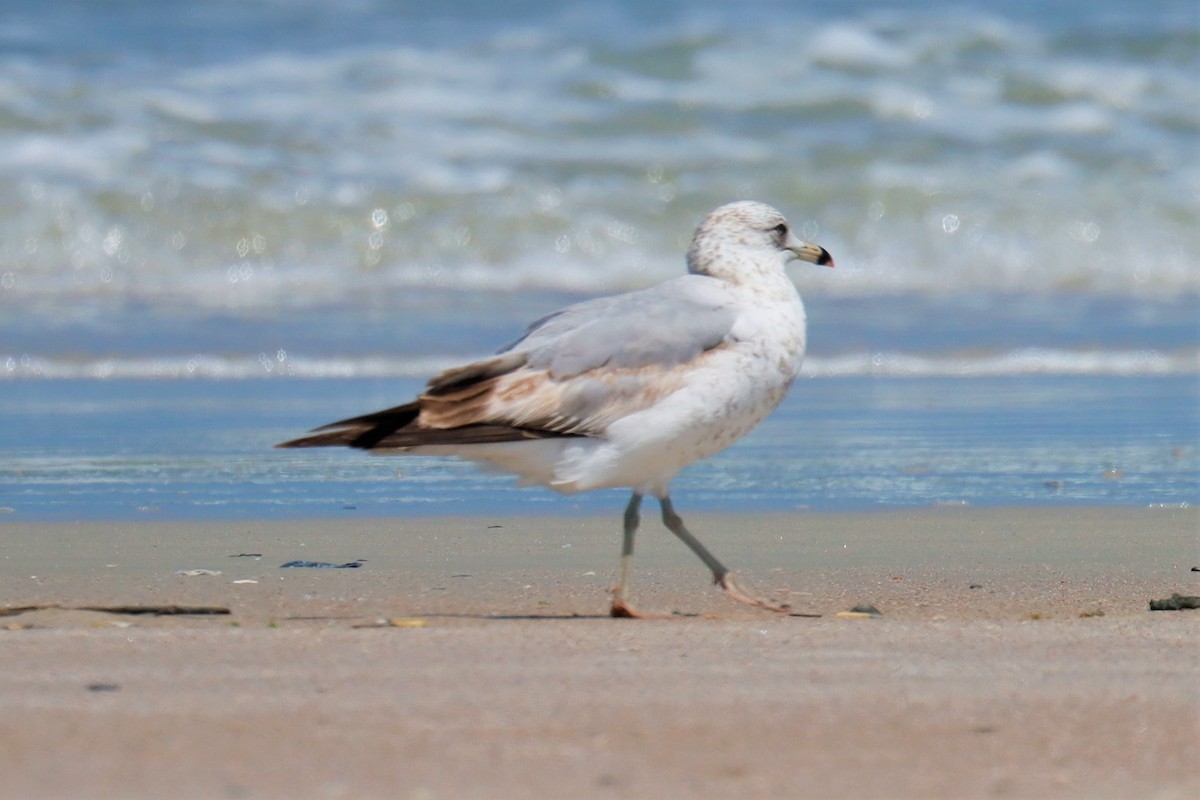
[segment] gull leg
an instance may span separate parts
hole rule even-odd
[[[643,496],[635,491],[632,495],[623,515],[623,541],[621,554],[619,580],[612,592],[613,596],[610,612],[612,617],[639,618],[643,616],[629,605],[626,595],[630,569],[633,555],[635,535],[640,523],[640,508]]]
[[[714,557],[697,538],[688,531],[682,519],[675,511],[669,497],[665,494],[659,498],[662,512],[662,519],[665,526],[689,547],[711,570],[715,581],[726,593],[731,598],[742,603],[777,612],[787,612],[790,606],[774,604],[748,595],[737,585],[730,570]]]

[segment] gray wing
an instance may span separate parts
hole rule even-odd
[[[728,341],[737,315],[721,280],[690,274],[644,290],[575,304],[534,323],[524,336],[491,358],[447,370],[432,379],[416,402],[324,426],[311,435],[279,445],[286,448],[339,445],[371,449],[408,448],[426,445],[469,445],[562,436],[600,436],[614,420],[648,407],[683,383],[688,368],[709,351]]]
[[[584,302],[567,307],[534,323],[522,338],[500,351],[526,354],[529,368],[546,369],[555,380],[572,377],[602,366],[621,369],[654,366],[666,369],[688,362],[727,340],[736,319],[736,314],[720,280],[705,276],[686,275],[646,289]]]

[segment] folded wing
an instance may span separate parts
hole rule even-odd
[[[688,373],[714,351],[728,344],[736,315],[720,280],[689,274],[648,289],[572,305],[533,324],[521,338],[493,357],[444,371],[432,379],[415,402],[322,426],[306,437],[283,443],[279,447],[347,446],[364,449],[399,449],[426,446],[508,442],[564,436],[601,436],[612,421],[648,407],[681,386]]]

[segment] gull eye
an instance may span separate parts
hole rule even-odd
[[[788,228],[786,224],[781,223],[770,230],[778,236],[778,237],[782,238],[787,236],[788,232]]]

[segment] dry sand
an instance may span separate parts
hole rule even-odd
[[[346,519],[264,523],[10,524],[0,525],[0,607],[33,609],[0,617],[0,798],[683,798],[691,797],[868,798],[1188,798],[1200,796],[1200,611],[1150,612],[1148,600],[1200,591],[1200,516],[1195,509],[943,509],[857,514],[693,515],[691,527],[751,588],[821,617],[782,616],[734,605],[709,585],[703,567],[648,514],[639,543],[633,597],[660,620],[613,620],[604,616],[619,545],[618,517],[605,518]],[[227,607],[228,615],[134,615],[81,608],[168,605]],[[292,559],[365,563],[359,569],[279,569]],[[880,618],[836,616],[860,602],[878,607]],[[219,571],[219,575],[176,575],[191,568]]]

